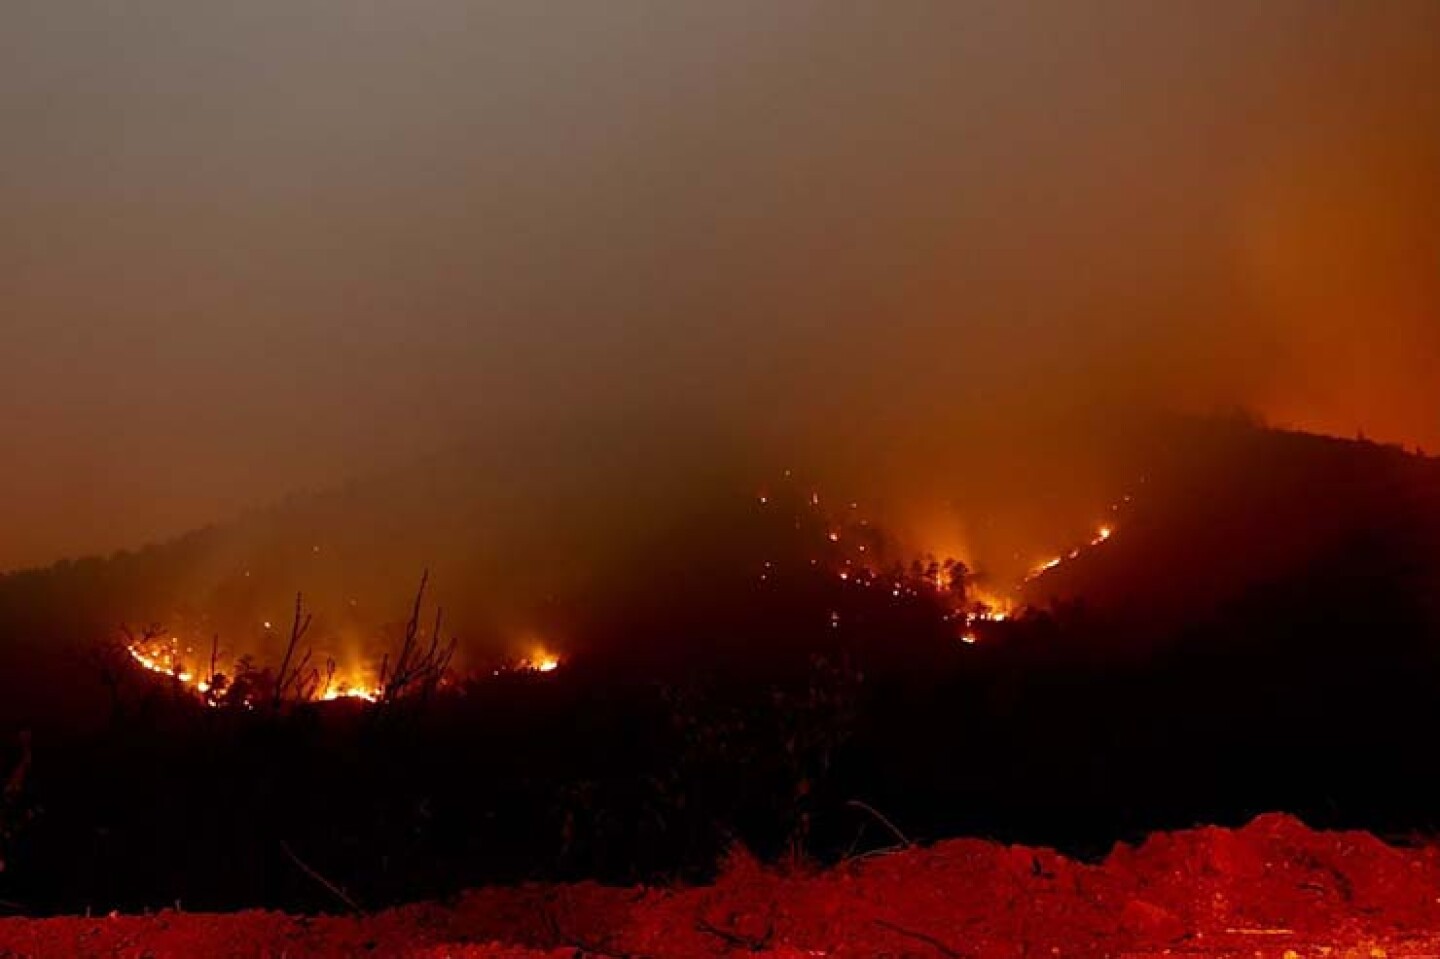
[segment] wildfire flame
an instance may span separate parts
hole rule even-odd
[[[812,513],[816,538],[808,565],[834,577],[848,589],[873,591],[900,603],[922,601],[936,604],[944,620],[955,624],[958,639],[966,643],[976,643],[984,626],[1005,622],[1013,614],[1013,599],[982,586],[964,563],[954,559],[941,560],[930,554],[921,556],[897,555],[880,531],[859,513],[860,505],[851,501],[840,514],[822,509],[820,495],[812,491],[799,500],[801,513]],[[757,573],[759,583],[770,583],[780,574],[776,561],[766,559]],[[838,609],[828,613],[828,625],[833,629],[842,628],[844,621]],[[761,508],[773,508],[777,500],[767,492],[755,497]],[[796,530],[807,528],[804,520],[798,516],[793,524]]]
[[[1088,550],[1098,547],[1108,542],[1115,535],[1115,527],[1110,524],[1102,524],[1084,546],[1075,547],[1062,556],[1053,557],[1034,567],[1025,578],[1025,582],[1031,582],[1042,577],[1063,564],[1078,558]],[[1118,510],[1118,504],[1111,509]]]
[[[182,647],[182,642],[177,636],[140,638],[128,644],[126,650],[132,661],[149,672],[169,678],[201,697],[211,707],[221,706],[221,678],[224,674],[217,669],[203,676],[186,662],[186,655],[194,656],[193,647]],[[319,676],[310,698],[326,702],[349,699],[375,702],[384,691],[377,685],[361,678],[361,669],[336,667],[325,676]],[[248,698],[245,705],[252,705]]]
[[[540,673],[549,673],[559,669],[561,662],[559,656],[543,650],[536,650],[528,657],[518,662],[514,669]]]
[[[809,565],[825,569],[850,588],[881,590],[900,602],[927,596],[947,607],[944,617],[957,625],[959,639],[968,645],[981,641],[984,626],[1006,622],[1014,615],[1020,588],[1111,540],[1117,532],[1114,521],[1100,524],[1084,544],[1078,545],[1033,567],[1011,592],[998,592],[979,583],[963,563],[952,560],[940,562],[929,556],[899,564],[892,555],[889,566],[869,546],[867,533],[876,532],[866,520],[857,518],[853,512],[842,520],[821,510],[819,493],[811,492],[804,498],[810,512],[819,512],[817,519],[823,540],[817,544]],[[777,571],[774,561],[766,561],[758,577],[761,583],[771,582]],[[777,500],[768,491],[756,497],[761,508],[773,508]],[[1111,514],[1119,514],[1123,504],[1131,501],[1130,494],[1110,507]],[[836,629],[840,627],[840,616],[832,610],[829,624]],[[795,519],[796,530],[804,528],[800,518]],[[859,508],[857,503],[849,503],[850,512]]]
[[[126,645],[126,652],[134,663],[148,672],[168,678],[203,700],[208,706],[215,708],[224,704],[225,678],[219,669],[202,675],[191,663],[197,660],[193,647],[182,645],[182,640],[174,635],[137,638]],[[323,673],[316,674],[316,680],[301,692],[300,698],[320,702],[332,702],[348,700],[375,703],[384,697],[385,690],[364,668],[353,665],[333,665]],[[547,674],[558,670],[563,665],[560,655],[538,647],[527,657],[495,673],[511,671]],[[247,708],[253,708],[253,701],[248,694],[241,703]]]
[[[368,688],[353,686],[346,682],[342,681],[322,691],[317,698],[321,701],[327,702],[346,699],[356,699],[368,702],[377,702],[384,690],[377,686]]]
[[[1007,622],[1015,613],[1016,599],[981,586],[963,563],[952,560],[940,562],[929,556],[906,564],[884,565],[884,544],[868,521],[855,515],[860,504],[851,502],[843,522],[823,516],[822,539],[808,565],[832,573],[849,588],[883,591],[899,602],[923,598],[940,602],[944,618],[956,625],[958,639],[965,644],[978,643],[986,626]],[[201,661],[194,649],[173,636],[146,636],[125,646],[131,660],[143,670],[171,679],[213,707],[223,705],[228,682],[214,661],[203,675],[193,664]],[[333,661],[297,694],[299,699],[326,702],[345,700],[376,702],[385,697],[385,689],[367,669],[350,664],[338,667]],[[1112,522],[1099,525],[1087,542],[1032,568],[1019,585],[1031,582],[1111,540],[1117,531]],[[564,664],[560,655],[536,643],[524,657],[492,671],[497,676],[507,672],[553,673]],[[767,560],[758,576],[761,582],[769,582],[776,571],[775,562]],[[810,510],[821,511],[821,496],[812,490],[804,499]],[[772,508],[776,500],[767,492],[756,496],[759,507]],[[842,623],[839,612],[830,611],[829,626],[839,629]],[[262,623],[266,633],[274,630],[273,620]],[[1117,502],[1110,510],[1118,514],[1121,507]],[[244,706],[252,707],[247,692]],[[229,664],[232,670],[243,662]]]
[[[164,641],[137,641],[127,646],[127,651],[133,660],[146,670],[159,674],[173,677],[183,684],[191,684],[194,676],[181,666],[178,649],[178,641],[172,638]],[[208,690],[209,684],[203,683]]]

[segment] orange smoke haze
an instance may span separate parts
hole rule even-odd
[[[461,446],[501,461],[519,478],[463,519],[471,539],[529,545],[548,576],[582,578],[637,524],[661,540],[711,485],[746,496],[762,478],[792,467],[869,504],[931,550],[961,553],[1012,579],[1059,542],[1082,540],[1128,479],[1113,452],[1154,416],[1173,410],[1250,409],[1279,424],[1440,447],[1440,57],[1440,7],[1428,0],[1357,2],[844,5],[831,3],[381,4],[267,0],[237,5],[160,0],[144,5],[19,3],[0,32],[0,107],[7,158],[0,172],[0,421],[5,425],[0,570],[143,544],[351,476],[393,473],[427,452]]]

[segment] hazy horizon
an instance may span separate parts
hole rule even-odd
[[[140,545],[450,448],[575,450],[545,467],[584,478],[612,448],[593,439],[643,431],[642,457],[696,476],[807,469],[922,515],[961,501],[1020,530],[1047,510],[1046,481],[1061,476],[1083,502],[1117,433],[1166,410],[1250,409],[1277,425],[1440,448],[1440,35],[1440,6],[1426,1],[1071,5],[724,3],[505,4],[150,0],[136,5],[24,2],[8,6],[0,36],[0,110],[6,139],[0,198],[10,228],[0,240],[0,414],[6,437],[0,570]]]

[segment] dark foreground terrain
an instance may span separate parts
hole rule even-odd
[[[1395,847],[1361,832],[1316,832],[1287,816],[1267,814],[1238,830],[1207,828],[1154,835],[1138,846],[1118,845],[1103,861],[1090,865],[1041,849],[962,839],[847,861],[820,873],[762,868],[747,856],[733,854],[714,884],[688,888],[619,888],[594,885],[533,885],[470,891],[445,904],[412,905],[358,918],[309,918],[257,911],[221,915],[164,911],[156,915],[0,921],[0,955],[37,957],[324,956],[508,957],[929,956],[1351,956],[1368,958],[1440,955],[1440,846]]]
[[[1440,835],[1440,696],[1440,462],[1385,447],[1230,426],[1171,434],[1113,506],[1111,536],[1081,530],[1002,618],[976,610],[996,584],[889,538],[855,506],[792,484],[725,499],[726,510],[632,568],[647,588],[552,610],[561,660],[553,670],[479,670],[474,659],[417,692],[374,701],[319,701],[283,681],[285,657],[258,656],[219,699],[205,699],[182,678],[139,667],[114,625],[162,620],[173,578],[212,550],[185,543],[0,580],[0,916],[130,915],[169,906],[221,914],[253,908],[313,916],[342,902],[309,872],[322,873],[368,913],[481,888],[573,889],[579,931],[533,907],[544,893],[496,893],[436,916],[437,943],[471,928],[530,947],[609,942],[587,915],[635,927],[611,955],[648,955],[665,943],[834,949],[846,941],[899,950],[906,937],[872,918],[929,931],[927,916],[903,911],[949,881],[993,890],[995,851],[895,860],[853,881],[845,863],[895,842],[863,802],[918,841],[963,835],[1040,846],[1093,862],[1116,842],[1205,822],[1234,827],[1269,809],[1288,812],[1319,828],[1367,830],[1377,835]],[[774,935],[700,933],[677,910],[750,888],[721,867],[736,845],[768,864],[802,861],[842,871],[785,887]],[[1080,926],[1053,935],[1081,942],[1152,913],[1130,899],[1161,906],[1188,928],[1204,897],[1165,899],[1114,877],[1117,900],[1097,904],[1086,882],[1112,883],[1104,872],[1057,865],[1053,871],[1097,878],[1049,887],[1044,868],[1020,881],[1016,910],[1040,910],[1050,894]],[[1313,852],[1300,857],[1308,902],[1326,922],[1388,915],[1381,897],[1355,904],[1367,880]],[[1015,937],[985,893],[968,893],[934,916],[936,936],[960,953]],[[807,898],[850,884],[903,910],[899,916],[840,906],[836,925],[806,925]],[[270,576],[279,593],[310,578],[256,546],[234,574],[247,584]],[[1236,885],[1225,908],[1261,908],[1278,899],[1223,856],[1211,878]],[[290,515],[299,557],[350,557],[340,538]],[[613,887],[714,888],[639,902],[570,885],[587,880]],[[393,920],[404,942],[429,942],[401,916],[354,935],[380,941]],[[520,926],[485,926],[489,902],[528,917]],[[227,608],[227,585],[201,604]],[[1298,930],[1301,918],[1287,914],[1270,924]],[[1399,922],[1412,931],[1430,922],[1418,913]]]

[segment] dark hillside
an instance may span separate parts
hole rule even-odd
[[[1395,584],[1431,609],[1440,579],[1440,460],[1373,443],[1257,428],[1230,421],[1179,421],[1141,450],[1132,471],[1137,479],[1116,514],[1117,535],[1102,549],[1088,550],[1029,584],[1026,600],[1042,605],[1074,598],[1123,621],[1162,631],[1203,618],[1257,585],[1295,577],[1316,564],[1343,562],[1349,552],[1357,569],[1382,557],[1387,569],[1377,575],[1399,577]]]
[[[653,530],[605,604],[558,602],[547,613],[569,640],[556,672],[475,669],[462,663],[430,694],[395,703],[240,700],[208,706],[189,686],[102,655],[121,615],[145,621],[144,605],[214,556],[215,543],[271,544],[282,561],[252,569],[280,579],[304,573],[304,550],[285,531],[316,531],[301,500],[271,516],[127,555],[8,577],[1,583],[6,770],[18,765],[21,728],[32,729],[34,767],[6,806],[8,863],[0,896],[33,910],[155,906],[325,908],[329,898],[284,852],[296,847],[370,906],[441,894],[475,884],[536,878],[639,880],[706,877],[735,840],[769,860],[800,856],[829,861],[888,840],[858,799],[918,838],[981,835],[1097,853],[1117,838],[1200,822],[1237,823],[1263,810],[1288,810],[1322,826],[1361,826],[1392,834],[1440,827],[1440,777],[1429,746],[1440,737],[1440,641],[1433,600],[1437,566],[1433,461],[1370,445],[1228,426],[1188,426],[1148,456],[1108,538],[1032,582],[1031,594],[1076,597],[1000,619],[974,613],[969,571],[916,560],[843,500],[834,511],[802,489],[730,496],[689,527]]]

